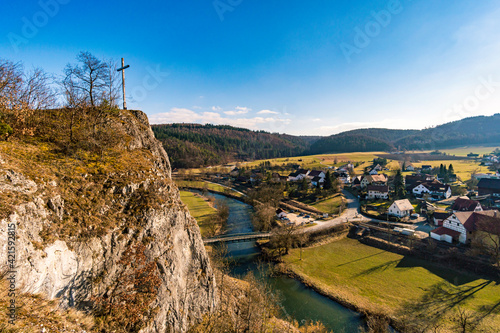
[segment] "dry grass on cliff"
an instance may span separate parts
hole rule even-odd
[[[51,223],[47,224],[41,235],[45,244],[57,239],[77,240],[90,236],[98,236],[120,225],[133,226],[136,221],[132,221],[130,215],[123,214],[123,190],[127,185],[143,183],[148,179],[158,180],[158,176],[153,172],[154,160],[150,151],[145,149],[126,149],[124,145],[132,139],[124,132],[124,127],[129,126],[120,118],[115,115],[106,115],[106,121],[99,125],[95,136],[87,120],[83,119],[82,124],[74,128],[72,141],[69,137],[65,116],[62,112],[60,117],[41,117],[40,121],[44,127],[44,132],[30,136],[16,136],[7,141],[0,141],[0,186],[4,173],[13,171],[26,181],[34,181],[37,185],[34,190],[22,190],[22,184],[10,191],[0,191],[0,219],[7,217],[15,211],[15,206],[32,201],[34,197],[39,197],[46,202],[50,199],[60,195],[64,203],[64,212],[62,220],[52,213],[49,217]],[[153,202],[162,204],[162,196],[155,192],[155,185],[150,189],[143,189],[141,193],[149,197],[154,194]],[[132,114],[125,112],[122,116],[133,124]],[[159,179],[165,185],[176,186],[168,180]],[[136,205],[129,209],[142,209]],[[7,180],[6,185],[14,185]],[[58,112],[56,109],[48,112]]]
[[[44,327],[47,333],[54,332],[82,332],[84,331],[91,332],[94,324],[94,318],[73,309],[65,310],[58,309],[57,300],[48,301],[42,295],[20,294],[16,290],[16,296],[17,318],[14,325],[9,324],[9,318],[7,310],[11,299],[8,294],[8,283],[3,277],[0,281],[0,307],[3,311],[0,311],[0,332],[11,333],[17,332],[36,333],[40,333]]]

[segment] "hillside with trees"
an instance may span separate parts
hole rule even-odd
[[[458,121],[448,123],[435,127],[422,130],[365,129],[356,130],[345,132],[320,139],[313,143],[306,154],[313,154],[355,152],[401,150],[423,150],[442,149],[474,144],[495,144],[500,143],[500,134],[498,130],[500,127],[500,114],[496,114],[492,116],[482,116],[466,118]]]
[[[300,137],[282,134],[274,134],[262,131],[256,131],[224,125],[176,124],[166,124],[162,125],[152,125],[156,138],[161,141],[170,158],[173,167],[189,168],[219,164],[237,160],[249,160],[296,156],[303,154],[310,146],[309,142],[314,141],[314,137],[305,139]]]

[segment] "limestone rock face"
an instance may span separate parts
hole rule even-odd
[[[96,298],[107,297],[127,268],[123,266],[124,253],[134,244],[145,245],[144,254],[148,262],[154,262],[161,282],[157,289],[157,294],[149,306],[154,312],[141,332],[184,332],[217,305],[215,279],[196,223],[180,200],[178,189],[170,179],[171,173],[168,157],[162,146],[154,137],[145,114],[139,111],[127,111],[120,114],[121,122],[115,124],[128,134],[129,140],[123,144],[126,150],[144,150],[150,152],[152,163],[151,174],[135,183],[116,182],[120,175],[108,178],[102,194],[95,194],[96,197],[113,198],[101,204],[99,211],[102,216],[122,216],[122,222],[100,235],[88,237],[83,240],[75,236],[57,237],[69,215],[91,213],[75,211],[64,191],[59,191],[61,184],[58,179],[45,182],[28,178],[19,172],[8,169],[8,154],[3,154],[0,166],[0,191],[21,195],[24,201],[16,205],[13,213],[0,220],[0,262],[7,263],[7,248],[8,226],[14,224],[17,230],[16,255],[17,287],[24,291],[44,294],[51,298],[59,298],[61,307],[74,307],[90,311]],[[42,236],[44,230],[60,223],[61,229],[55,228],[55,239],[47,243]],[[85,177],[92,186],[97,186],[90,175]],[[84,231],[91,231],[98,226],[88,225]],[[146,200],[150,196],[162,199],[154,201]],[[124,174],[136,171],[125,169]]]

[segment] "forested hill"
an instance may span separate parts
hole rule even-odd
[[[482,116],[466,118],[458,121],[448,123],[432,128],[421,130],[364,129],[345,132],[320,139],[311,144],[310,149],[305,153],[310,154],[356,152],[400,150],[420,150],[441,149],[473,144],[493,144],[500,143],[500,114],[496,114],[492,116]]]
[[[161,141],[168,154],[173,167],[189,168],[220,164],[237,160],[248,160],[295,156],[303,154],[309,147],[311,143],[319,138],[313,137],[300,137],[282,134],[274,134],[262,131],[256,131],[224,125],[176,124],[151,125],[157,139]]]

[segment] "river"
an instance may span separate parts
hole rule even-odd
[[[358,332],[359,328],[363,324],[360,314],[348,309],[307,287],[303,284],[293,279],[282,276],[277,277],[266,274],[262,276],[258,268],[260,251],[254,242],[227,244],[228,256],[232,258],[231,275],[238,278],[242,277],[250,271],[271,285],[272,289],[279,294],[281,307],[284,315],[300,322],[311,321],[321,321],[326,327],[335,332]],[[226,234],[247,233],[253,231],[251,220],[252,207],[237,200],[217,194],[209,193],[208,195],[226,202],[229,208],[229,214]]]

